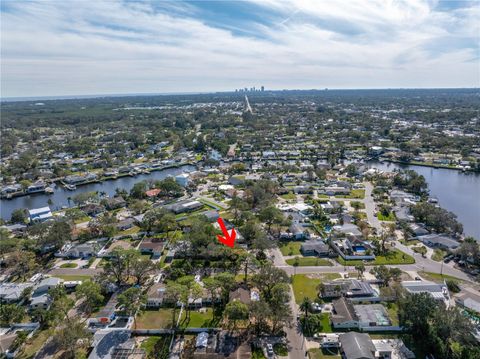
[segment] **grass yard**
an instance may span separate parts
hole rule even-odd
[[[258,348],[256,347],[252,349],[252,359],[266,359],[266,358],[261,348]]]
[[[55,277],[60,278],[66,281],[86,281],[91,280],[92,276],[86,275],[52,275]]]
[[[171,336],[169,335],[163,335],[159,336],[151,336],[142,342],[140,347],[146,351],[147,357],[149,357],[153,356],[158,353],[161,349],[161,348],[165,348],[165,349],[168,354],[168,348],[170,344]]]
[[[317,348],[313,348],[315,349],[311,349],[308,351],[308,355],[309,359],[339,359],[342,357],[341,356],[338,349],[334,348],[325,349]]]
[[[283,343],[277,343],[273,345],[273,350],[276,355],[283,356],[288,356],[288,350],[287,346]]]
[[[172,324],[173,309],[169,308],[168,309],[152,310],[147,310],[141,313],[136,319],[136,323],[137,329],[157,329],[170,328]],[[177,320],[180,311],[179,307],[176,312],[176,318]]]
[[[365,209],[365,204],[363,202],[357,201],[351,201],[350,204],[351,207],[354,208],[361,209]]]
[[[382,255],[376,256],[375,260],[371,261],[367,261],[366,265],[384,265],[407,264],[415,264],[415,259],[411,256],[397,249],[394,249],[389,251],[388,255]],[[342,265],[347,265],[352,266],[365,263],[361,260],[345,260],[339,256],[336,260]]]
[[[333,266],[333,265],[329,260],[321,258],[313,257],[297,257],[295,258],[288,259],[287,258],[286,263],[293,266],[294,264],[297,260],[298,258],[298,266]]]
[[[436,248],[438,249],[434,249],[434,251],[431,257],[431,259],[438,262],[442,261],[445,256],[446,256],[447,252],[443,250]]]
[[[302,242],[298,241],[295,241],[291,242],[280,242],[279,246],[280,250],[284,256],[298,255],[302,254],[300,252],[300,248],[302,244]]]
[[[53,335],[54,329],[43,330],[39,331],[33,335],[33,337],[28,339],[25,344],[17,358],[28,359],[33,358],[42,347],[48,339]]]
[[[292,201],[296,199],[296,195],[294,193],[290,192],[285,194],[280,195],[280,197],[288,201]]]
[[[213,328],[217,326],[219,322],[220,318],[213,319],[213,312],[211,308],[207,308],[206,310],[201,312],[192,310],[190,313],[190,317],[189,321],[186,321],[186,312],[184,311],[182,312],[182,316],[180,320],[180,328]]]
[[[378,212],[377,217],[380,221],[395,221],[396,219],[394,212],[389,212],[388,216],[386,216],[380,212]]]
[[[298,274],[292,276],[292,285],[295,297],[296,303],[300,304],[305,296],[314,301],[318,298],[317,286],[323,281],[328,281],[336,279],[342,277],[337,273],[325,273],[315,277],[305,274]]]
[[[119,235],[132,235],[138,233],[140,231],[140,227],[136,226],[134,226],[126,230],[122,231],[119,232]]]
[[[390,302],[386,304],[385,307],[387,310],[389,317],[392,322],[392,325],[399,325],[398,310],[398,305],[395,303]]]
[[[60,268],[77,268],[78,266],[78,264],[76,263],[64,263],[60,265]]]
[[[421,271],[417,273],[423,278],[427,280],[432,281],[438,283],[443,283],[445,279],[446,280],[453,280],[458,282],[462,282],[463,280],[459,278],[449,275],[437,273]]]
[[[365,190],[363,189],[352,189],[349,195],[338,195],[334,196],[337,198],[354,199],[364,199],[365,197]]]

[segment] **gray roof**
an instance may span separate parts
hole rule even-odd
[[[371,340],[368,334],[353,332],[349,332],[339,336],[339,340],[341,344],[341,349],[344,354],[345,359],[375,359],[374,353],[376,349]]]
[[[314,251],[318,253],[322,253],[330,251],[329,250],[329,246],[325,243],[322,241],[305,241],[301,246],[301,250],[304,251]]]
[[[117,347],[126,342],[130,339],[131,333],[129,330],[118,330],[106,329],[97,331],[94,336],[94,347],[88,358],[91,359],[106,359],[111,358],[115,347]]]
[[[449,248],[454,249],[460,246],[460,243],[452,238],[445,235],[433,234],[429,234],[427,235],[419,236],[418,239],[423,242],[428,242],[434,245],[440,245],[446,248]]]

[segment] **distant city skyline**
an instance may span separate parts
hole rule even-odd
[[[131,2],[117,1],[21,1],[1,1],[1,97],[89,96],[230,91],[237,89],[265,86],[265,90],[300,89],[439,88],[478,87],[480,83],[479,48],[480,38],[480,5],[474,1],[433,1],[429,0],[395,1],[302,1],[152,1]]]

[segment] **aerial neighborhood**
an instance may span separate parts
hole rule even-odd
[[[352,91],[260,91],[208,94],[2,103],[0,291],[0,357],[11,358],[329,358],[362,359],[399,358],[480,358],[480,239],[434,196],[425,177],[415,169],[442,171],[474,179],[480,169],[478,101],[468,90],[453,90],[429,96],[431,90]],[[217,236],[234,236],[234,247],[225,246]],[[36,120],[37,127],[29,129],[30,119]],[[451,111],[459,121],[449,123]]]

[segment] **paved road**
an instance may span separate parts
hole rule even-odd
[[[294,359],[301,359],[305,358],[306,346],[306,342],[301,330],[300,326],[297,320],[298,313],[298,307],[296,303],[292,287],[290,285],[290,303],[289,303],[292,313],[293,319],[291,325],[286,327],[285,330],[287,335],[288,345],[289,358]]]

